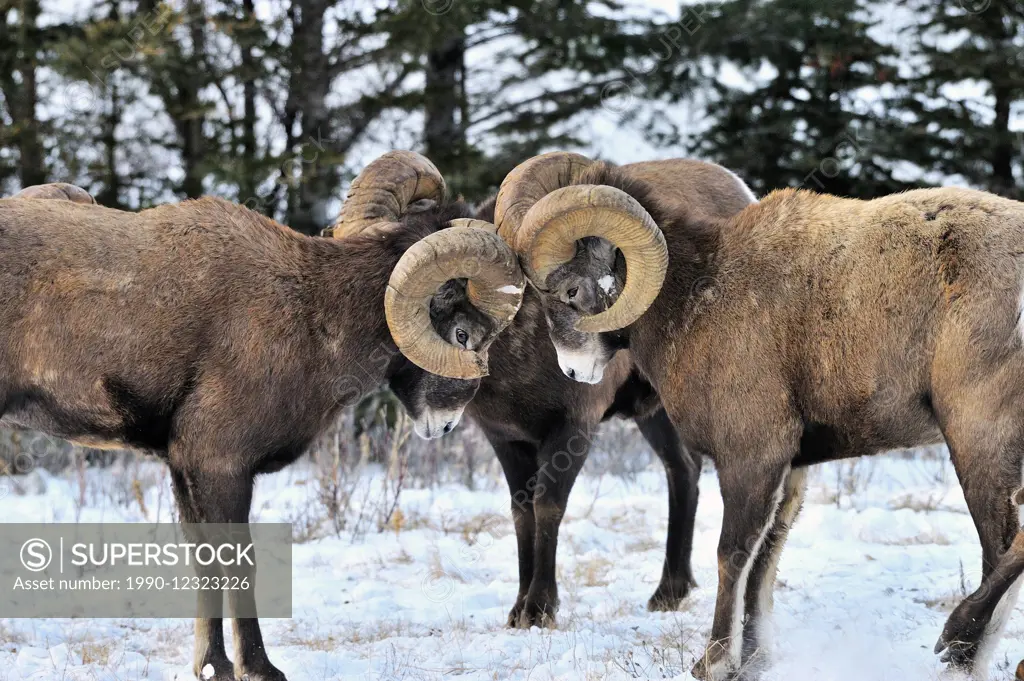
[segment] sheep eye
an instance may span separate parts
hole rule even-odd
[[[572,287],[567,291],[567,295],[569,299],[571,299],[575,298],[578,293],[578,287]]]
[[[466,347],[468,340],[468,335],[463,329],[459,328],[460,329],[456,329],[456,334],[455,334],[457,342],[464,347]]]

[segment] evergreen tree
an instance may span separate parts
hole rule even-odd
[[[916,119],[901,147],[904,156],[927,170],[946,176],[959,176],[971,185],[1021,200],[1024,196],[1024,180],[1022,176],[1020,142],[1010,127],[1012,110],[1024,97],[1024,4],[1010,0],[965,0],[961,2],[943,3],[902,0],[901,4],[914,10],[922,20],[907,31],[924,63],[911,80],[914,95],[906,101]]]
[[[519,162],[546,149],[573,147],[580,143],[576,128],[585,115],[601,106],[612,87],[631,78],[628,63],[647,53],[658,28],[649,20],[630,18],[623,3],[613,0],[599,2],[526,0],[465,2],[401,0],[393,10],[382,15],[392,58],[416,60],[417,69],[423,74],[422,87],[404,94],[400,105],[412,111],[423,111],[424,153],[434,161],[454,189],[472,199],[482,199],[497,188],[502,178]]]
[[[697,52],[711,58],[715,68],[705,70],[711,127],[689,144],[691,152],[734,169],[760,194],[779,187],[801,187],[822,192],[867,198],[907,188],[907,184],[893,177],[898,161],[890,155],[902,127],[896,112],[864,106],[859,97],[866,91],[900,86],[894,50],[871,38],[865,4],[857,0],[729,0],[711,9],[707,24],[696,34]],[[744,82],[725,82],[722,77],[724,67],[734,67]]]

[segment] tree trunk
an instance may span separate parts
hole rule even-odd
[[[1017,189],[1013,171],[1013,160],[1015,151],[1013,134],[1009,128],[1011,106],[1013,98],[1011,89],[1004,86],[994,86],[993,90],[995,98],[995,119],[993,125],[993,147],[991,152],[992,176],[988,189],[995,193],[1012,198],[1017,198]]]
[[[465,121],[460,120],[460,115],[464,110],[464,93],[462,85],[465,54],[465,38],[460,35],[449,39],[428,53],[425,75],[425,132],[426,154],[446,177],[458,177],[467,172],[465,154],[466,146]]]
[[[257,155],[256,126],[257,115],[256,108],[256,81],[259,70],[253,47],[254,35],[253,27],[256,22],[254,7],[254,0],[243,0],[243,20],[245,27],[241,34],[241,76],[243,83],[242,155],[243,161],[240,165],[243,174],[239,179],[239,200],[244,203],[256,198],[258,186],[256,167],[258,163]]]
[[[37,23],[40,11],[38,0],[22,0],[20,8],[21,24],[19,35],[19,42],[21,49],[17,51],[15,59],[15,70],[20,74],[22,82],[14,97],[7,97],[16,131],[16,138],[19,151],[20,181],[23,187],[47,182],[47,175],[44,163],[44,150],[42,145],[36,109],[38,98],[37,83],[38,53]]]
[[[187,0],[185,13],[192,45],[192,55],[182,58],[176,66],[178,70],[176,86],[178,93],[178,110],[175,116],[181,144],[182,163],[185,176],[181,184],[181,191],[187,198],[197,198],[203,195],[203,166],[205,151],[203,128],[205,116],[200,113],[202,106],[199,93],[202,82],[199,71],[203,69],[206,62],[205,17],[202,3],[198,0]]]
[[[295,0],[293,6],[292,69],[290,81],[288,126],[294,128],[296,117],[300,128],[297,137],[290,128],[292,158],[285,168],[289,182],[289,207],[288,224],[294,229],[307,234],[316,234],[328,223],[327,206],[338,183],[334,163],[328,157],[332,130],[326,102],[330,81],[325,53],[323,16],[329,5],[325,0]]]

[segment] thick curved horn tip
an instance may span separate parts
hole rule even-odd
[[[425,199],[440,201],[447,191],[444,179],[434,164],[424,156],[413,151],[395,150],[384,154],[373,161],[353,180],[334,226],[333,236],[338,239],[358,233],[378,222],[398,222],[415,202]]]

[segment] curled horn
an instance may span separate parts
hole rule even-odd
[[[77,186],[66,183],[53,183],[49,184],[31,186],[24,189],[15,194],[12,198],[27,199],[65,200],[82,204],[96,204],[95,199],[85,190]]]
[[[579,155],[560,152],[537,157],[521,164],[507,176],[500,189],[496,206],[496,221],[499,233],[520,256],[527,277],[540,289],[545,289],[548,276],[576,255],[576,241],[588,237],[605,238],[623,253],[627,269],[626,283],[620,295],[607,311],[578,320],[577,329],[582,332],[597,333],[619,329],[632,324],[649,308],[661,290],[667,272],[668,253],[664,235],[644,208],[633,198],[619,189],[607,186],[575,184],[591,161]]]
[[[460,221],[452,223],[460,223],[427,236],[416,243],[405,253],[392,273],[385,295],[386,318],[395,343],[409,360],[429,372],[456,379],[476,379],[487,375],[486,356],[451,345],[438,335],[430,320],[430,301],[444,283],[452,279],[468,279],[467,293],[470,303],[493,320],[495,334],[508,326],[521,306],[525,279],[515,254],[492,230]],[[464,221],[471,223],[490,224],[482,221]]]
[[[498,227],[498,232],[517,252],[522,253],[517,243],[518,232],[526,213],[535,203],[552,191],[575,183],[593,161],[582,155],[568,152],[550,152],[525,161],[511,171],[502,182],[495,204],[495,223]]]
[[[449,227],[464,227],[482,229],[493,234],[497,234],[497,227],[492,223],[482,220],[470,218],[456,218],[449,221]]]
[[[329,229],[329,235],[335,238],[343,238],[360,232],[373,225],[383,222],[398,222],[413,203],[422,200],[440,201],[444,196],[446,189],[444,180],[437,168],[425,157],[417,153],[408,151],[390,151],[368,165],[352,183],[338,219],[333,227]]]

